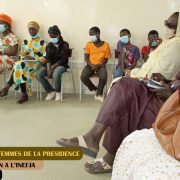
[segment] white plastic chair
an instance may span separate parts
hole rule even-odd
[[[83,95],[84,87],[85,85],[83,83],[80,78],[80,95],[79,96],[80,103],[82,101],[82,95]],[[107,83],[106,83],[104,90],[103,90],[103,96],[105,97],[107,93],[107,91],[108,89],[107,89]],[[98,79],[99,77],[95,75],[93,75],[92,77],[89,78],[92,80],[92,79]],[[108,81],[107,82],[108,82]]]
[[[63,102],[63,98],[64,82],[64,76],[70,74],[72,79],[73,85],[73,89],[75,94],[76,94],[76,90],[75,85],[74,76],[72,66],[72,50],[74,49],[69,49],[68,55],[69,59],[69,67],[66,72],[63,73],[61,79],[61,102]],[[37,99],[43,100],[42,99],[42,86],[38,81],[37,83]],[[53,80],[51,79],[48,80],[51,81],[51,85],[53,86]]]

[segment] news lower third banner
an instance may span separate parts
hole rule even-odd
[[[42,169],[43,165],[43,160],[79,160],[82,158],[83,154],[82,149],[79,147],[0,147],[0,169],[3,170],[38,170]]]

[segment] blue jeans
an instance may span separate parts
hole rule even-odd
[[[113,79],[115,79],[115,78],[124,76],[124,74],[120,66],[118,66],[115,71],[113,75]]]
[[[43,68],[37,72],[36,75],[37,80],[41,83],[47,93],[49,93],[53,91],[54,91],[53,87],[52,86],[49,82],[46,77],[47,75],[47,68]],[[52,74],[52,78],[54,82],[55,88],[56,93],[57,92],[61,92],[61,78],[63,73],[66,72],[67,68],[66,68],[63,66],[59,66],[55,68]]]

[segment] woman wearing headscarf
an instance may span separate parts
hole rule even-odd
[[[45,68],[40,71],[36,73],[36,76],[39,81],[42,85],[47,93],[46,101],[47,100],[51,100],[55,98],[56,101],[59,101],[60,99],[61,85],[61,78],[63,73],[66,72],[66,71],[68,67],[68,62],[69,44],[65,41],[64,41],[59,28],[57,28],[59,27],[55,25],[49,28],[48,32],[50,39],[51,42],[49,42],[46,49],[47,69]],[[48,78],[52,78],[55,86],[55,91],[53,88],[46,78],[46,75]]]
[[[86,163],[85,166],[86,171],[93,173],[106,173],[112,171],[112,165],[117,151],[124,138],[136,130],[151,128],[157,114],[164,101],[173,91],[167,80],[173,80],[180,69],[180,55],[179,51],[180,47],[180,38],[178,22],[179,12],[176,12],[171,15],[167,21],[165,21],[165,25],[168,29],[166,35],[167,39],[150,55],[149,60],[143,65],[142,69],[132,70],[130,74],[136,71],[137,77],[145,78],[146,76],[150,78],[152,75],[159,80],[165,80],[164,89],[152,90],[146,86],[143,82],[132,78],[123,77],[115,82],[112,87],[101,108],[94,125],[89,131],[82,136],[69,139],[60,138],[57,143],[63,146],[78,146],[83,147],[84,153],[92,157],[96,157],[99,150],[99,144],[102,137],[105,132],[103,145],[107,151],[103,158],[97,159]]]
[[[39,25],[36,21],[32,21],[28,23],[28,30],[31,37],[28,39],[26,39],[22,42],[20,51],[19,56],[20,56],[20,60],[15,63],[13,70],[7,83],[4,88],[0,90],[0,97],[6,96],[11,86],[14,84],[16,85],[16,90],[20,86],[22,92],[22,96],[21,97],[17,102],[19,104],[23,103],[27,101],[28,101],[28,95],[32,95],[32,90],[31,86],[32,84],[32,80],[34,77],[36,72],[42,68],[46,63],[46,57],[45,59],[46,54],[45,50],[46,48],[46,44],[44,40],[40,38],[39,34],[38,34],[40,26]]]
[[[12,24],[12,18],[5,14],[0,14],[0,73],[2,73],[6,70],[12,70],[14,62],[15,61],[18,50],[18,43],[19,41],[16,35],[12,32],[11,28]]]

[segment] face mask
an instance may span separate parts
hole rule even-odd
[[[31,37],[34,39],[38,37],[38,34],[35,35]]]
[[[125,44],[127,44],[129,42],[129,38],[128,35],[127,35],[120,37],[120,41]]]
[[[167,27],[165,27],[165,34],[164,34],[166,39],[169,39],[175,36],[175,30],[173,29],[171,29]]]
[[[92,35],[91,37],[90,35],[90,38],[92,42],[96,42],[97,40],[97,39],[96,35]]]
[[[55,44],[57,44],[59,40],[58,38],[50,38],[50,41]]]
[[[6,29],[5,24],[0,24],[0,31],[1,33],[5,31]]]
[[[152,41],[152,42],[151,46],[154,47],[158,45],[157,41]]]

